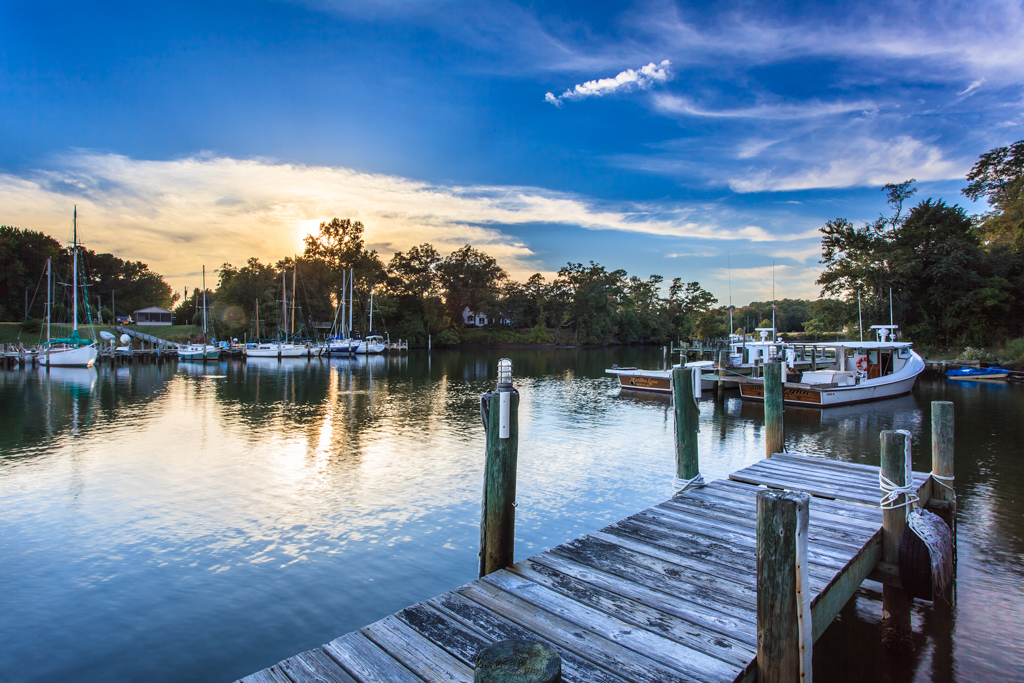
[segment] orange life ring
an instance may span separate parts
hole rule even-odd
[[[867,371],[869,365],[869,361],[867,356],[862,356],[856,360],[856,366],[859,370],[863,371]]]

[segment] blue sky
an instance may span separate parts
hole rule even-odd
[[[725,302],[731,285],[735,304],[767,297],[774,261],[778,296],[815,296],[819,240],[814,231],[831,217],[869,220],[885,209],[880,185],[916,177],[920,197],[935,196],[981,211],[959,194],[964,175],[983,151],[1024,138],[1024,10],[1019,2],[923,3],[839,7],[807,3],[565,3],[319,2],[168,3],[1,3],[0,25],[0,221],[69,238],[71,205],[77,203],[88,246],[148,262],[178,287],[195,284],[199,267],[241,262],[252,254],[271,261],[299,250],[303,234],[336,214],[364,221],[369,243],[385,255],[428,240],[444,250],[470,242],[494,254],[514,276],[555,272],[565,261],[593,261],[634,274],[698,279]]]

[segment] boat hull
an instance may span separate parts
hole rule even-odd
[[[605,372],[618,375],[621,389],[666,394],[672,394],[672,370],[612,369]],[[702,391],[714,388],[714,380],[702,379],[701,385]],[[694,367],[699,370],[710,369],[710,364],[706,367]]]
[[[301,346],[296,346],[292,344],[283,344],[281,345],[262,345],[259,347],[246,349],[245,353],[247,358],[304,358],[310,356],[311,352],[309,348]]]
[[[884,383],[845,387],[836,387],[821,389],[791,386],[784,386],[783,399],[786,404],[816,407],[827,407],[885,399],[902,395],[911,392],[918,376],[917,375]],[[750,400],[764,401],[764,392],[762,383],[745,382],[740,384],[741,397]]]
[[[200,361],[215,360],[219,358],[220,354],[220,349],[209,345],[203,346],[195,345],[197,346],[183,347],[178,349],[178,360]]]
[[[98,353],[96,346],[81,346],[83,347],[44,351],[39,354],[38,361],[41,365],[49,367],[78,367],[85,368],[92,367],[95,363]]]

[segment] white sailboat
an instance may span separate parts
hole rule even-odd
[[[373,288],[371,285],[370,296],[369,319],[369,334],[363,339],[359,341],[359,344],[355,351],[358,354],[382,353],[387,348],[383,336],[372,334],[373,304]]]
[[[284,340],[287,318],[287,300],[286,275],[282,271],[282,313],[280,331],[282,339],[276,342],[257,343],[245,350],[246,359],[265,358],[276,358],[280,359],[308,357],[314,354],[312,349],[308,346],[289,343]],[[257,308],[257,339],[258,337],[258,306]]]
[[[73,248],[72,308],[73,328],[71,337],[51,340],[50,333],[52,302],[51,282],[52,278],[52,264],[49,258],[47,262],[47,309],[46,316],[47,340],[38,356],[40,364],[47,367],[92,367],[95,363],[98,353],[95,340],[82,339],[78,334],[77,313],[78,298],[77,287],[78,262],[77,255],[77,207],[75,207],[74,219]]]
[[[178,356],[180,360],[195,360],[202,361],[218,359],[220,354],[220,348],[206,343],[207,327],[207,313],[206,298],[205,275],[205,264],[203,267],[203,333],[199,343],[192,343],[178,348]]]

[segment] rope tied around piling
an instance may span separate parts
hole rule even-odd
[[[879,474],[879,486],[884,494],[879,504],[880,508],[884,510],[906,507],[908,518],[912,505],[920,500],[913,481],[911,450],[911,433],[907,430],[896,430],[896,432],[905,436],[905,486],[900,486],[886,478],[880,469]],[[906,495],[904,502],[898,502],[900,495]]]
[[[955,481],[955,477],[947,477],[938,475],[934,471],[930,472],[930,477],[934,480],[941,486],[947,489],[955,494],[955,490],[951,483]]]
[[[686,490],[692,486],[698,488],[708,485],[699,471],[696,476],[690,479],[684,479],[674,476],[673,479],[673,488],[678,493]]]

